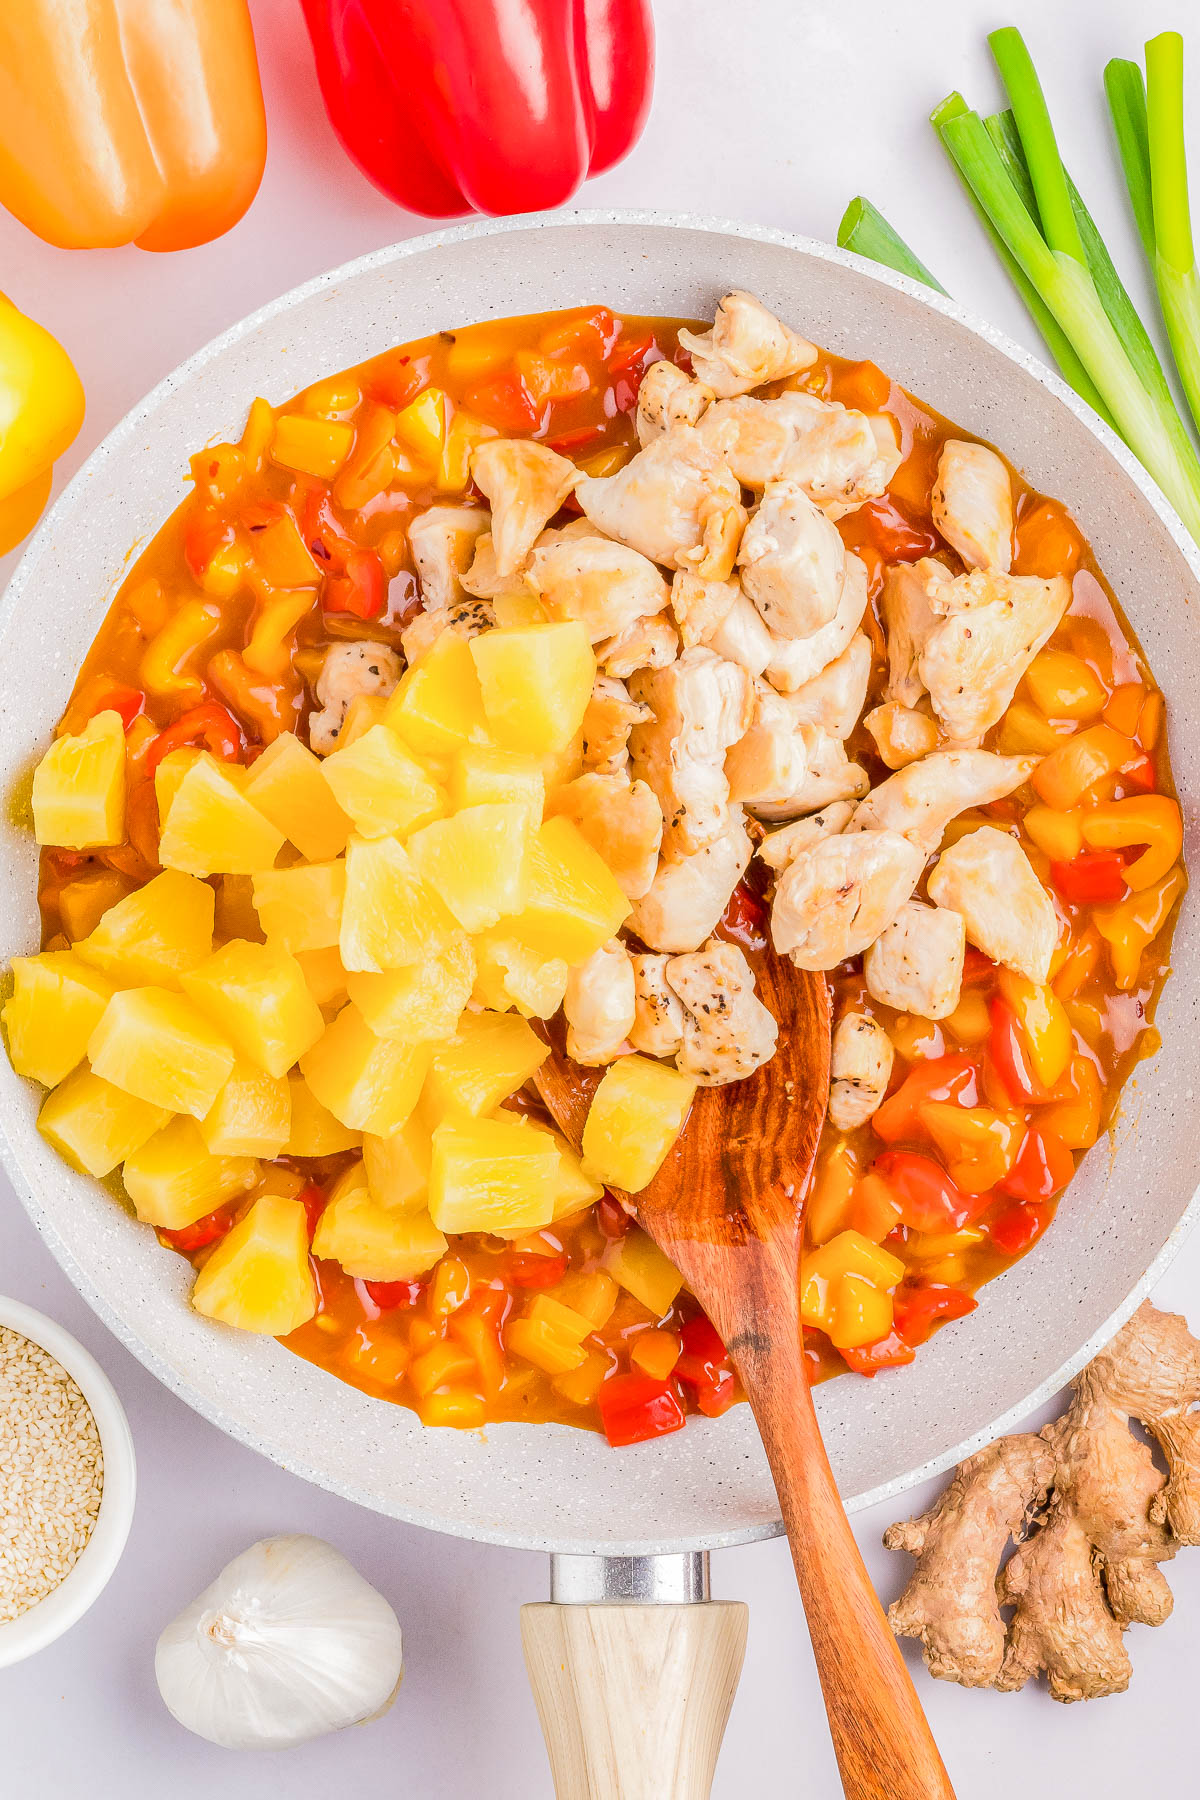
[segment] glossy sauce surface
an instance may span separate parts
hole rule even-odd
[[[676,320],[624,318],[598,309],[473,326],[401,347],[274,409],[342,422],[354,432],[354,451],[332,480],[280,466],[262,453],[272,411],[256,401],[241,446],[216,446],[193,459],[194,490],[135,564],[89,654],[63,725],[72,731],[107,704],[130,713],[130,842],[115,851],[43,853],[40,894],[46,946],[60,947],[88,931],[101,893],[107,904],[157,872],[154,785],[138,767],[160,732],[205,710],[233,759],[247,762],[282,729],[304,731],[324,650],[332,640],[371,637],[393,645],[420,601],[404,529],[417,511],[458,491],[409,483],[391,429],[399,412],[430,387],[506,435],[535,435],[597,474],[612,473],[637,447],[632,421],[641,374],[656,356],[679,357]],[[972,1293],[1049,1230],[1067,1172],[1109,1119],[1132,1064],[1155,1048],[1151,1013],[1167,967],[1170,914],[1183,880],[1165,884],[1134,974],[1120,987],[1094,902],[1056,897],[1064,930],[1051,978],[1074,1034],[1069,1071],[1051,1092],[1021,1091],[1022,1040],[1003,1037],[1000,971],[971,951],[961,1006],[939,1025],[868,1002],[858,958],[833,974],[834,1013],[863,1002],[885,1025],[897,1050],[891,1095],[917,1070],[933,1099],[1002,1112],[1031,1152],[1021,1192],[985,1190],[959,1229],[918,1232],[887,1217],[872,1164],[892,1152],[947,1166],[916,1105],[893,1107],[887,1139],[870,1124],[846,1135],[827,1124],[807,1200],[806,1227],[812,1250],[849,1227],[886,1246],[907,1269],[897,1296],[897,1330],[877,1346],[841,1353],[817,1330],[806,1335],[814,1379],[852,1367],[866,1373],[908,1360],[938,1321],[970,1310]],[[654,1310],[620,1286],[579,1370],[555,1376],[507,1350],[505,1328],[540,1294],[578,1295],[580,1280],[606,1271],[631,1226],[620,1207],[611,1200],[524,1240],[459,1237],[427,1280],[382,1284],[349,1279],[335,1263],[317,1263],[320,1311],[286,1341],[297,1352],[370,1393],[415,1407],[428,1422],[473,1425],[492,1419],[560,1420],[596,1428],[598,1395],[612,1376],[640,1372],[670,1391],[676,1413],[723,1411],[739,1394],[730,1367],[690,1295]],[[1171,789],[1161,698],[1086,544],[1065,511],[1014,476],[1017,512],[1015,573],[1071,576],[1073,604],[1050,644],[1080,659],[1104,693],[1096,713],[1057,720],[1033,704],[1025,684],[987,746],[1036,755],[1102,719],[1132,742],[1137,765],[1092,783],[1083,805]],[[865,623],[876,650],[870,706],[883,690],[883,635],[877,614],[885,563],[939,553],[958,566],[930,523],[930,492],[942,443],[957,431],[869,364],[824,355],[802,383],[822,396],[896,419],[905,456],[887,496],[843,518],[838,529],[869,568],[871,604]],[[240,577],[238,548],[285,517],[327,573],[321,601]],[[1025,789],[951,825],[945,843],[984,821],[1016,831],[1039,876],[1051,882],[1050,859],[1024,827],[1037,796]],[[757,862],[729,905],[724,930],[755,958],[765,943],[764,867]],[[304,1197],[313,1223],[346,1158],[278,1164],[272,1179]],[[260,936],[246,878],[216,877],[218,935]],[[159,1234],[199,1263],[244,1209],[243,1201],[178,1234]],[[846,747],[877,783],[888,774],[861,724]]]

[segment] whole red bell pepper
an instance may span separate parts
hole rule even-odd
[[[649,107],[653,70],[653,31],[648,0],[466,0],[302,0],[327,111],[346,150],[373,183],[407,210],[431,217],[453,217],[472,211],[502,215],[557,207],[567,201],[587,175],[602,172],[624,156],[639,136]]]

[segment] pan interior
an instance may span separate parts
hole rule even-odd
[[[1173,760],[1192,854],[1200,779],[1200,588],[1179,527],[1126,452],[1029,357],[955,309],[834,250],[771,233],[632,215],[557,215],[549,219],[463,229],[395,246],[308,285],[238,325],[161,384],[89,460],[37,535],[10,586],[0,624],[0,780],[19,800],[130,557],[180,500],[188,455],[202,443],[237,435],[255,393],[277,402],[311,381],[413,337],[478,320],[602,301],[628,312],[704,316],[730,287],[748,288],[815,341],[849,357],[870,357],[952,420],[998,444],[1036,487],[1068,503],[1092,543],[1169,699]],[[495,1425],[482,1434],[425,1430],[408,1410],[368,1398],[279,1347],[208,1323],[185,1304],[189,1271],[94,1183],[71,1173],[37,1136],[35,1092],[0,1064],[0,1121],[6,1167],[39,1228],[87,1300],[157,1376],[214,1423],[308,1478],[373,1508],[437,1529],[520,1546],[629,1553],[744,1541],[778,1531],[773,1489],[748,1408],[616,1455],[596,1436],[560,1426]],[[818,1408],[840,1486],[852,1507],[882,1498],[932,1472],[1055,1388],[1135,1304],[1188,1226],[1200,1171],[1200,1138],[1191,1127],[1189,1056],[1196,1037],[1200,968],[1193,908],[1186,901],[1158,1021],[1164,1048],[1131,1079],[1115,1133],[1088,1156],[1036,1252],[983,1290],[978,1312],[938,1334],[910,1369],[872,1381],[843,1379],[821,1389]],[[8,806],[1,828],[7,949],[37,948],[36,856],[21,807]]]

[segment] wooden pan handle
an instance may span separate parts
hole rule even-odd
[[[792,1343],[773,1337],[744,1347],[739,1363],[772,1470],[808,1624],[846,1800],[954,1800],[954,1792],[900,1650],[870,1580],[844,1510],[822,1440],[803,1363],[798,1318]]]
[[[709,1800],[714,1770],[744,1658],[748,1611],[743,1603],[707,1601],[695,1604],[533,1604],[522,1607],[521,1626],[525,1659],[551,1765],[557,1800]]]

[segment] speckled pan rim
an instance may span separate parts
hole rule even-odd
[[[340,282],[444,245],[551,226],[648,227],[704,232],[781,247],[837,266],[877,285],[895,290],[980,339],[1043,387],[1088,430],[1151,507],[1200,585],[1200,553],[1161,491],[1112,430],[1036,356],[955,301],[854,254],[804,236],[719,218],[639,210],[580,209],[480,222],[422,234],[348,261],[294,288],[230,326],[170,372],[110,432],[74,476],[30,540],[0,605],[0,633],[22,601],[26,575],[59,515],[122,448],[165,396],[257,328]],[[1120,1306],[1024,1398],[982,1428],[914,1468],[844,1499],[850,1513],[890,1500],[924,1480],[937,1475],[1043,1406],[1120,1328],[1167,1269],[1200,1215],[1200,1189],[1196,1191],[1161,1247]],[[692,1536],[597,1543],[596,1539],[527,1536],[457,1525],[413,1507],[382,1507],[369,1495],[289,1460],[289,1471],[343,1497],[422,1527],[514,1548],[584,1553],[645,1554],[731,1546],[777,1536],[783,1528],[778,1522]],[[257,1452],[277,1461],[272,1443],[231,1420],[148,1349],[102,1299],[35,1197],[0,1118],[0,1157],[17,1193],[65,1273],[101,1319],[159,1381],[205,1419]]]

